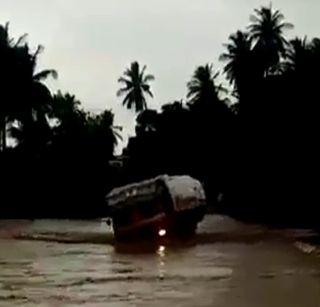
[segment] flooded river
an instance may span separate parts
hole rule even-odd
[[[162,306],[267,307],[320,307],[320,260],[317,247],[302,241],[312,233],[297,230],[275,231],[256,225],[246,225],[222,216],[208,216],[199,227],[198,234],[191,242],[168,242],[164,244],[121,246],[115,245],[107,226],[99,221],[0,221],[0,306]]]

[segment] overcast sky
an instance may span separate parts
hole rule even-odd
[[[117,80],[127,66],[135,60],[148,66],[148,71],[156,76],[153,88],[155,99],[149,103],[149,107],[158,107],[162,104],[186,97],[186,84],[197,65],[212,62],[218,70],[222,65],[217,60],[223,49],[222,44],[226,42],[229,35],[235,31],[246,27],[253,9],[270,3],[269,1],[253,0],[0,0],[0,20],[2,24],[9,20],[12,35],[16,37],[25,33],[29,33],[29,42],[34,48],[38,44],[45,46],[45,52],[41,55],[40,68],[53,68],[59,71],[59,80],[48,83],[52,90],[60,89],[74,94],[80,99],[87,110],[98,111],[108,108],[113,110],[116,115],[116,123],[124,126],[124,139],[133,132],[135,114],[124,109],[116,95],[118,87]],[[320,0],[273,0],[273,6],[281,10],[288,20],[295,24],[295,29],[290,32],[290,36],[320,36],[320,22],[319,18]]]

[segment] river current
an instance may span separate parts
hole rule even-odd
[[[112,234],[107,225],[99,220],[93,221],[42,220],[30,221],[0,221],[0,306],[167,306],[262,307],[320,307],[320,265],[319,250],[316,246],[306,242],[306,238],[314,236],[311,231],[290,229],[286,230],[272,230],[260,225],[247,225],[223,216],[207,216],[200,225],[196,237],[186,242],[171,242],[152,244],[138,242],[128,245],[119,245],[114,242]]]

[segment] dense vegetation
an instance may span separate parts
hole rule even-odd
[[[37,71],[37,60],[43,48],[31,52],[24,37],[14,40],[10,38],[8,26],[0,27],[0,86],[1,178],[1,216],[28,216],[90,217],[105,214],[104,195],[114,186],[164,173],[171,174],[189,174],[203,181],[210,203],[221,211],[239,216],[277,222],[296,222],[317,225],[318,201],[316,183],[319,153],[317,148],[319,95],[316,90],[320,68],[320,39],[296,38],[289,41],[284,34],[294,26],[284,21],[284,15],[270,7],[261,7],[255,11],[247,28],[230,35],[221,58],[224,68],[222,72],[216,72],[212,64],[207,64],[197,67],[187,86],[187,101],[179,100],[163,105],[160,112],[147,108],[147,97],[153,98],[151,87],[154,76],[146,73],[146,67],[141,67],[138,62],[132,63],[119,80],[119,96],[123,97],[123,105],[137,113],[136,126],[136,136],[131,138],[121,157],[121,164],[109,163],[115,160],[114,149],[121,136],[121,128],[114,126],[112,111],[107,110],[99,114],[91,114],[83,110],[79,101],[73,95],[60,93],[52,94],[43,82],[46,78],[58,76],[54,70]],[[218,74],[225,76],[230,86],[223,86],[219,82]],[[7,138],[15,139],[15,147],[7,147]]]

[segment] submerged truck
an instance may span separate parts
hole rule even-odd
[[[155,178],[117,188],[111,191],[106,198],[110,211],[115,238],[118,240],[130,240],[140,237],[144,237],[153,238],[171,236],[189,236],[195,233],[198,224],[203,218],[206,212],[206,199],[204,189],[199,181],[189,176],[174,176],[162,175]]]

